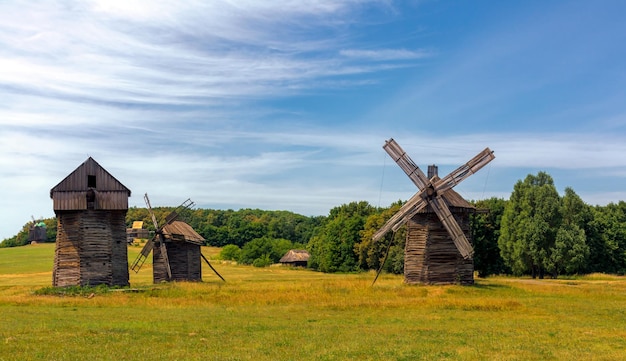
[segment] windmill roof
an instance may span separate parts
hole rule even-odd
[[[201,245],[205,239],[199,234],[188,224],[182,221],[174,221],[163,227],[162,231],[165,238],[174,241],[185,241]]]
[[[305,262],[309,260],[310,254],[305,250],[290,250],[278,261],[281,263],[303,262]]]
[[[52,198],[54,192],[73,191],[85,191],[90,188],[87,179],[87,175],[98,176],[98,181],[95,189],[99,191],[118,191],[125,192],[129,197],[132,192],[91,157],[90,157],[86,160],[72,172],[50,190],[50,197]]]

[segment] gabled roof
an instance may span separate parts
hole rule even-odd
[[[305,250],[290,250],[278,261],[281,263],[305,262],[307,262],[310,256],[310,254]]]
[[[184,241],[202,245],[205,240],[202,236],[197,233],[190,225],[182,221],[174,221],[169,224],[163,227],[162,231],[165,238],[174,241]]]
[[[50,190],[50,197],[52,198],[54,192],[77,192],[86,191],[91,188],[101,192],[106,191],[126,192],[130,198],[131,191],[108,172],[91,157],[90,157],[77,168]],[[97,185],[94,187],[89,187],[88,180],[91,175]]]

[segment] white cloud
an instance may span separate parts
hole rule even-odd
[[[420,59],[432,56],[431,52],[424,50],[389,49],[367,50],[353,49],[340,50],[340,55],[351,58],[369,59],[377,61],[390,60],[407,60]]]
[[[466,135],[419,134],[419,125],[410,124],[410,131],[399,130],[394,124],[362,121],[359,112],[374,108],[374,104],[353,104],[352,123],[326,125],[325,112],[313,113],[314,107],[325,108],[326,103],[285,109],[279,104],[286,99],[305,102],[308,94],[376,87],[390,71],[412,66],[441,52],[403,43],[363,43],[359,31],[365,13],[385,9],[378,24],[394,16],[387,1],[189,1],[0,2],[0,170],[0,196],[11,211],[0,227],[0,239],[13,235],[31,216],[51,216],[52,207],[48,191],[90,155],[133,191],[131,204],[143,206],[142,194],[147,191],[157,205],[173,205],[190,196],[201,206],[283,208],[306,214],[323,214],[341,203],[363,199],[380,206],[413,195],[414,187],[381,149],[386,138],[394,136],[421,168],[436,162],[443,171],[455,169],[488,145],[497,154],[487,192],[484,172],[460,185],[464,195],[502,194],[529,169],[597,171],[624,178],[626,142],[621,135],[563,133],[557,136],[537,133],[485,132],[486,126]],[[435,89],[436,102],[446,103],[439,90],[455,86],[456,76],[468,74],[482,56],[424,83],[415,93],[400,92],[395,97],[409,104]],[[465,107],[442,108],[440,112],[461,111],[498,100],[510,88],[479,98],[463,99]],[[380,100],[381,107],[376,117],[395,120],[388,101]],[[605,121],[620,127],[622,116]],[[597,193],[589,192],[584,200],[592,201]]]

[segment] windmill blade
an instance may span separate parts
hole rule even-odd
[[[146,242],[146,243],[136,258],[131,266],[131,270],[135,271],[137,273],[143,265],[148,256],[154,247],[154,240],[157,235],[155,234],[150,240]]]
[[[210,263],[208,259],[201,253],[200,254],[201,256],[214,273],[221,279],[222,279],[222,281],[226,282],[225,280],[217,271]]]
[[[402,169],[420,190],[424,189],[428,185],[429,181],[423,172],[413,161],[393,138],[391,138],[384,144],[383,148]]]
[[[149,212],[151,216],[155,229],[157,233],[160,231],[160,228],[157,222],[157,220],[153,212],[147,193],[145,193],[144,198],[146,204]]]
[[[168,278],[167,279],[171,281],[172,277],[171,269],[167,252],[167,249],[164,241],[164,237],[161,235],[160,249],[161,257],[163,258]]]
[[[424,191],[420,191],[412,197],[401,207],[399,211],[394,214],[373,236],[373,241],[379,241],[385,234],[391,230],[396,230],[405,223],[416,213],[425,207],[428,203],[423,198]]]
[[[429,201],[429,205],[431,206],[446,229],[463,258],[470,259],[473,255],[474,251],[472,246],[465,236],[465,235],[458,223],[450,211],[447,205],[441,196],[437,196]]]
[[[170,224],[180,217],[178,216],[184,211],[192,208],[195,204],[191,199],[187,199],[182,203],[175,209],[166,216],[165,221],[165,225],[163,226]]]
[[[441,193],[455,186],[465,179],[479,170],[493,160],[495,156],[489,148],[486,148],[468,162],[435,183],[434,186],[436,192]]]

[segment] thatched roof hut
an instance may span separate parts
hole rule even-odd
[[[279,261],[279,263],[287,265],[305,267],[307,266],[307,263],[311,255],[305,250],[300,250],[296,249],[294,250],[289,250]]]
[[[57,231],[53,278],[53,286],[77,286],[104,284],[125,286],[129,284],[125,218],[128,208],[128,199],[132,192],[103,168],[92,158],[90,157],[49,191],[57,219]]]

